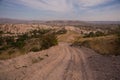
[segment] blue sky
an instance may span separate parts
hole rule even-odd
[[[120,0],[0,0],[0,18],[10,18],[17,19],[34,20],[76,20],[93,21],[120,21]]]

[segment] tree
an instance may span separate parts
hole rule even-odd
[[[4,40],[0,35],[0,45],[3,45],[4,41]]]
[[[46,35],[41,38],[42,40],[41,39],[41,43],[40,46],[41,44],[41,49],[46,49],[57,44],[58,44],[57,38],[55,34],[50,34]]]
[[[98,32],[95,32],[95,36],[97,37],[102,36],[104,36],[104,33],[100,31],[96,31]]]

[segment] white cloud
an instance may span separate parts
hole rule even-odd
[[[67,4],[67,0],[17,0],[21,3],[19,4],[22,4],[29,7],[37,9],[44,10],[52,11],[61,12],[70,11],[72,7],[68,2]]]
[[[112,1],[115,1],[113,0],[3,0],[13,5],[12,3],[18,4],[26,6],[30,9],[32,8],[34,9],[38,9],[36,10],[37,12],[33,12],[33,14],[38,12],[39,14],[35,16],[39,16],[35,18],[50,18],[55,19],[53,18],[57,19],[55,18],[64,19],[74,19],[91,20],[116,20],[120,19],[120,17],[118,17],[120,13],[120,11],[118,11],[119,5],[114,5],[110,4],[109,6],[100,7],[100,5],[108,3]],[[94,7],[98,6],[98,8],[96,8]],[[26,14],[27,13],[23,12],[24,13]],[[32,11],[31,12],[32,14]],[[44,12],[41,12],[42,11]]]
[[[113,1],[111,0],[78,0],[81,6],[85,7],[89,7],[98,5],[106,3],[110,1]]]
[[[99,9],[90,9],[85,12],[85,14],[81,15],[78,16],[83,20],[85,20],[92,21],[90,20],[95,21],[97,20],[98,21],[103,21],[101,20],[106,21],[120,21],[120,15],[119,17],[120,13],[120,10],[116,9],[120,7],[119,3],[118,5],[114,5],[103,8]]]
[[[22,4],[28,7],[29,7],[41,10],[53,11],[58,12],[65,12],[74,11],[75,7],[74,4],[77,4],[79,8],[83,9],[86,8],[87,8],[101,4],[108,3],[106,2],[112,1],[114,0],[15,0],[17,1],[12,1],[18,3],[18,4]]]

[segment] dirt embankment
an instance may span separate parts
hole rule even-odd
[[[69,44],[65,43],[60,43],[59,45],[51,48],[47,50],[44,50],[40,52],[34,53],[32,52],[28,54],[12,59],[3,61],[0,61],[0,80],[120,80],[120,57],[106,56],[104,56],[97,54],[93,51],[89,49],[83,47],[79,49],[74,47],[69,46]]]

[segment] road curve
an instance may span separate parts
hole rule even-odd
[[[73,47],[69,46],[69,44],[67,43],[60,43],[59,45],[51,48],[50,49],[41,51],[36,53],[32,52],[28,54],[12,59],[3,61],[0,61],[0,80],[108,80],[115,80],[119,79],[119,74],[116,73],[118,72],[111,72],[111,75],[108,76],[110,76],[114,73],[118,75],[118,76],[113,76],[113,77],[109,79],[109,78],[106,79],[106,76],[99,76],[99,74],[103,73],[100,70],[96,70],[100,67],[95,65],[99,62],[95,62],[93,61],[97,58],[94,58],[94,60],[92,60],[92,56],[101,56],[99,55],[98,55],[93,51],[86,48],[80,48],[80,49]],[[96,66],[96,68],[95,70],[94,67],[95,66]],[[100,69],[104,69],[102,68],[100,68]],[[105,75],[106,73],[106,72],[104,73]]]

